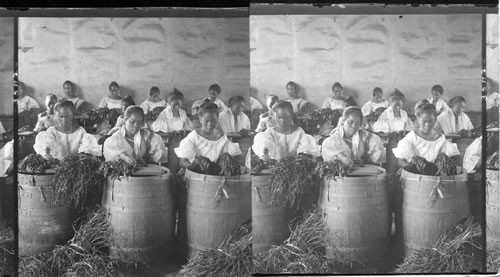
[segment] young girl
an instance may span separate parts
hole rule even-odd
[[[445,101],[444,102],[441,98],[444,92],[443,86],[439,85],[434,85],[431,89],[431,93],[432,97],[427,100],[436,107],[437,115],[439,115],[444,112],[448,110],[449,110],[449,108]]]
[[[45,131],[39,132],[35,139],[35,143],[33,147],[36,153],[46,157],[51,156],[57,159],[62,160],[72,154],[79,152],[83,152],[98,155],[101,153],[100,148],[97,144],[97,139],[93,136],[86,133],[85,129],[80,126],[73,121],[74,115],[76,111],[74,105],[71,101],[63,100],[55,105],[54,109],[58,125],[56,126],[50,127]]]
[[[121,109],[123,113],[123,114],[118,117],[114,127],[108,132],[108,135],[111,135],[117,131],[122,127],[125,125],[125,112],[128,107],[133,106],[136,104],[130,96],[128,96],[121,99]]]
[[[294,124],[294,115],[292,105],[287,101],[281,101],[273,106],[274,117],[277,125],[275,127],[269,128],[264,132],[259,133],[255,136],[252,148],[255,154],[262,158],[269,158],[277,160],[300,153],[310,154],[318,157],[320,153],[320,148],[316,143],[314,138],[310,135],[306,134],[303,129]]]
[[[445,136],[441,133],[437,132],[434,128],[437,118],[437,112],[435,106],[431,104],[424,104],[416,108],[416,112],[418,127],[409,133],[399,142],[397,147],[393,149],[393,153],[398,159],[398,163],[399,167],[405,167],[416,157],[421,157],[433,163],[440,153],[444,153],[450,157],[456,156],[460,154],[457,145],[446,140]]]
[[[222,131],[217,128],[219,113],[219,107],[213,103],[208,103],[200,107],[199,117],[201,123],[201,127],[196,129],[189,133],[189,135],[180,142],[179,147],[175,149],[175,152],[180,159],[180,166],[186,168],[190,166],[198,155],[208,158],[213,162],[217,161],[220,155],[226,152],[233,156],[238,156],[242,154],[238,144],[232,143]]]
[[[185,111],[181,108],[182,104],[183,96],[181,92],[177,90],[175,90],[169,94],[168,99],[168,104],[166,108],[161,112],[156,120],[152,125],[152,130],[155,132],[159,132],[168,133],[173,131],[188,130],[192,130],[193,128],[192,124]]]
[[[331,96],[326,99],[322,106],[322,109],[329,108],[333,110],[340,109],[344,109],[347,105],[347,104],[344,97],[343,96],[343,89],[342,85],[338,82],[336,82],[332,87],[332,92]]]
[[[275,95],[269,95],[266,100],[266,104],[268,109],[268,112],[261,114],[260,116],[258,125],[256,129],[256,132],[263,132],[267,129],[276,126],[276,123],[273,117],[273,106],[277,103],[279,102],[279,98]]]
[[[219,112],[227,109],[227,107],[223,101],[219,98],[221,91],[221,87],[217,84],[211,84],[208,91],[209,92],[209,96],[207,98],[198,100],[194,102],[192,106],[192,111],[191,109],[193,115],[197,114],[204,102],[207,100],[217,105],[219,110]]]
[[[64,100],[68,100],[71,101],[75,105],[76,113],[76,114],[80,114],[90,110],[92,109],[91,105],[89,103],[75,95],[75,89],[74,84],[70,81],[68,80],[63,83],[63,91],[67,98]]]
[[[378,136],[361,129],[363,119],[362,110],[358,107],[352,106],[345,109],[343,113],[342,120],[330,136],[323,141],[321,151],[324,161],[328,161],[339,160],[348,165],[352,164],[355,160],[361,160],[365,163],[381,164],[385,162],[386,158],[386,152],[381,140]]]
[[[285,101],[288,101],[292,105],[294,114],[295,113],[304,113],[309,111],[312,110],[311,103],[304,99],[299,96],[299,92],[297,84],[291,81],[287,83],[286,87],[287,93],[290,98]]]
[[[407,113],[403,108],[403,101],[402,97],[398,94],[392,93],[389,99],[390,101],[390,106],[380,115],[378,119],[375,123],[372,128],[374,132],[380,132],[387,133],[403,131],[411,131],[413,128],[413,124]]]
[[[444,134],[457,133],[463,130],[470,130],[475,129],[469,118],[463,111],[465,110],[466,102],[465,98],[461,96],[454,96],[450,101],[450,105],[451,109],[449,109],[443,112],[437,117],[437,121],[435,125],[435,129],[439,132]]]
[[[45,97],[45,102],[47,109],[46,111],[39,114],[38,116],[38,120],[34,129],[34,132],[38,132],[43,131],[49,128],[50,127],[58,125],[57,121],[54,116],[54,108],[57,102],[57,98],[55,94],[50,94]]]
[[[363,116],[365,117],[375,112],[378,108],[383,107],[381,108],[386,108],[389,106],[389,102],[385,99],[383,97],[383,92],[381,88],[377,87],[373,89],[373,96],[372,100],[369,101],[363,105],[362,110]]]
[[[141,160],[147,163],[158,164],[168,162],[168,153],[161,136],[143,128],[145,115],[141,107],[135,106],[131,106],[126,109],[124,119],[126,124],[104,142],[103,151],[104,156],[107,161],[118,160],[122,160],[128,163],[132,164],[139,160]]]
[[[224,111],[220,112],[219,119],[219,123],[220,127],[225,134],[234,133],[241,133],[239,132],[247,133],[250,129],[250,121],[247,115],[243,111],[245,104],[245,99],[241,96],[234,96],[229,99],[229,109]]]
[[[495,107],[499,107],[500,103],[500,98],[499,93],[494,91],[493,87],[493,83],[492,79],[488,78],[487,77],[486,88],[487,93],[486,102],[487,110],[491,109]]]
[[[108,87],[110,94],[110,95],[103,98],[98,107],[100,108],[104,108],[105,107],[111,109],[120,109],[121,107],[121,100],[122,98],[120,92],[120,87],[117,82],[113,81]]]
[[[167,104],[165,100],[160,98],[160,91],[158,87],[153,86],[150,90],[150,97],[139,106],[144,110],[145,115],[151,112],[152,112],[154,108],[159,107],[166,107]]]
[[[23,82],[19,82],[18,85],[18,93],[17,91],[18,97],[18,113],[20,113],[33,109],[40,109],[40,107],[38,103],[31,97],[25,94],[25,85]]]

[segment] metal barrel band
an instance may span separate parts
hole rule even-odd
[[[214,199],[218,201],[224,197],[227,199],[229,199],[229,196],[225,187],[226,183],[226,178],[224,177],[223,176],[221,184],[219,186],[216,191],[216,193],[214,197]]]
[[[256,193],[258,198],[258,202],[262,202],[262,198],[260,190],[260,187],[256,186],[258,187],[255,187]]]
[[[436,199],[440,198],[444,198],[443,192],[439,186],[441,183],[439,180],[438,181],[433,187],[429,196],[429,198],[427,202],[427,205],[430,206]]]
[[[39,188],[41,196],[41,200],[44,202],[46,202],[46,196],[45,194],[42,186],[39,187]]]

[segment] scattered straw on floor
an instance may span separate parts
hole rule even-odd
[[[2,221],[0,224],[0,276],[4,276],[2,275],[10,273],[8,272],[14,270],[13,262],[15,261],[14,256],[13,244],[14,242],[14,234],[13,230],[8,222]]]
[[[327,256],[325,252],[326,246],[333,247],[326,237],[327,228],[323,220],[323,211],[317,210],[304,217],[303,221],[298,223],[296,227],[292,229],[289,237],[282,245],[274,246],[269,250],[258,254],[254,259],[255,265],[255,273],[268,273],[272,274],[283,273],[341,273],[348,272],[356,268],[362,267],[362,264],[353,263],[344,258],[339,255],[334,257]]]
[[[489,248],[487,251],[487,262],[486,266],[487,268],[487,272],[500,272],[500,249],[490,250]]]
[[[470,217],[460,223],[451,227],[448,231],[441,235],[432,248],[418,250],[404,260],[402,264],[398,265],[396,272],[401,273],[451,273],[470,272],[473,270],[479,270],[480,263],[481,259],[480,255],[482,247],[480,243],[482,232],[480,224],[472,217]]]
[[[251,276],[253,268],[252,267],[252,248],[251,243],[252,239],[251,224],[240,226],[228,236],[227,236],[217,249],[208,249],[201,252],[193,258],[184,266],[184,275],[189,276]]]

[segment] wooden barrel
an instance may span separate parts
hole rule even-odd
[[[402,207],[402,218],[403,224],[402,229],[406,256],[410,255],[414,250],[432,247],[442,233],[446,232],[453,225],[468,217],[470,214],[469,191],[467,185],[467,174],[463,171],[459,175],[443,177],[437,176],[429,176],[416,174],[403,170],[401,175],[403,192]]]
[[[264,175],[260,176],[251,176],[252,188],[252,245],[253,255],[270,249],[272,245],[279,245],[288,237],[289,233],[286,210],[284,207],[272,207],[270,201],[270,187],[268,184],[269,175]]]
[[[500,184],[499,180],[500,174],[498,170],[489,170],[487,169],[486,173],[487,185],[487,189],[486,193],[487,197],[486,202],[486,208],[487,236],[487,243],[488,247],[493,249],[500,248]]]
[[[337,251],[348,260],[355,261],[361,261],[367,264],[374,264],[380,262],[379,258],[384,258],[390,231],[388,224],[389,210],[387,195],[386,170],[376,166],[365,166],[359,170],[360,174],[353,172],[354,176],[335,179],[324,177],[320,186],[319,207],[325,212],[325,220],[328,230],[328,238],[337,249],[327,248],[327,255],[336,255]],[[368,172],[361,175],[361,171]]]
[[[189,257],[193,257],[200,251],[210,248],[216,248],[223,240],[232,231],[237,227],[247,222],[251,219],[251,178],[249,174],[231,177],[215,176],[199,174],[186,169],[187,201],[187,210],[186,214],[187,228],[187,240],[189,248]]]
[[[108,212],[114,242],[110,249],[110,255],[117,257],[125,257],[132,260],[149,264],[157,257],[164,257],[169,254],[167,250],[172,242],[174,234],[175,222],[173,211],[173,202],[169,180],[170,174],[167,168],[161,168],[162,171],[153,172],[139,176],[121,177],[117,179],[108,178],[103,196],[103,206]]]
[[[14,209],[14,189],[13,176],[6,177],[0,177],[0,221],[12,221],[13,217]]]
[[[457,145],[460,155],[457,157],[458,161],[457,161],[460,166],[463,164],[463,160],[467,147],[475,140],[472,138],[459,138],[461,139],[457,139],[455,142]]]
[[[36,175],[18,173],[18,179],[19,183],[18,198],[19,238],[19,255],[34,255],[52,249],[55,245],[64,243],[72,237],[73,233],[72,223],[74,219],[74,214],[72,208],[55,204],[55,191],[52,182],[54,174]]]
[[[476,216],[483,216],[483,211],[484,207],[482,195],[482,176],[481,172],[474,172],[469,174],[468,175],[469,198],[470,203],[470,207],[471,215]]]

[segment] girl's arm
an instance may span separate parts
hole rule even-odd
[[[409,162],[404,159],[400,159],[402,158],[398,159],[398,166],[399,168],[403,168],[409,165]]]
[[[186,168],[190,166],[191,164],[191,162],[186,158],[182,158],[179,160],[179,164],[182,168]]]

